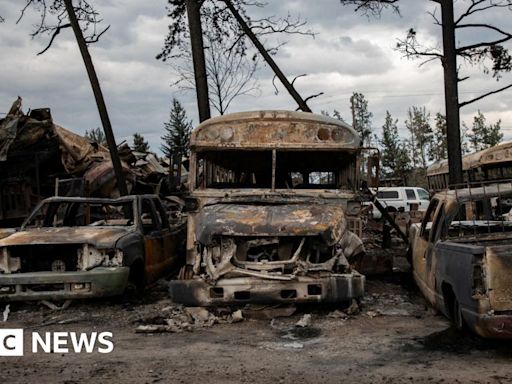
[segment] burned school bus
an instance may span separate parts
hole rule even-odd
[[[506,181],[512,179],[512,142],[505,142],[495,146],[463,156],[462,160],[464,184],[487,181]],[[427,170],[427,175],[429,190],[438,192],[448,188],[449,175],[448,160],[441,160],[431,165]],[[509,205],[512,209],[512,200]]]
[[[170,282],[170,294],[174,301],[190,305],[211,305],[227,303],[314,302],[341,302],[363,296],[365,278],[352,267],[365,252],[360,238],[348,229],[350,224],[356,222],[362,205],[355,199],[358,187],[361,146],[361,139],[352,128],[340,121],[308,113],[281,111],[258,111],[233,114],[211,119],[203,123],[192,132],[189,182],[190,196],[186,204],[188,211],[187,260],[178,280]]]

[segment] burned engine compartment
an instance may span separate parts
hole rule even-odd
[[[350,273],[352,269],[349,260],[353,258],[356,254],[345,255],[341,242],[328,246],[320,236],[314,236],[294,237],[290,236],[276,237],[247,237],[241,236],[233,237],[219,236],[212,239],[211,243],[207,245],[200,245],[200,252],[204,267],[204,278],[209,281],[214,281],[222,276],[227,277],[251,276],[279,280],[293,280],[295,276],[304,276],[310,272],[345,273]],[[358,255],[363,252],[362,243],[356,245]]]

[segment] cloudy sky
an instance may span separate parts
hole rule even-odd
[[[398,120],[402,131],[409,106],[424,106],[433,114],[444,111],[441,64],[435,62],[418,67],[419,62],[406,60],[394,48],[398,38],[403,38],[409,27],[415,27],[421,40],[435,46],[440,46],[440,31],[427,12],[435,11],[431,2],[426,0],[403,1],[402,18],[387,12],[377,21],[354,13],[352,8],[341,6],[338,0],[269,0],[265,9],[252,9],[248,12],[254,19],[264,15],[299,15],[308,21],[308,27],[317,34],[315,38],[303,36],[289,36],[266,41],[267,46],[286,39],[287,43],[274,58],[290,78],[305,73],[309,75],[296,81],[296,86],[304,97],[320,92],[325,94],[309,102],[314,112],[339,110],[344,118],[350,123],[349,98],[354,91],[363,93],[368,99],[375,129],[380,131],[387,109]],[[194,94],[171,87],[176,78],[169,64],[156,60],[154,56],[160,52],[167,31],[166,0],[94,0],[96,6],[110,30],[90,49],[102,86],[117,140],[130,140],[134,132],[142,133],[148,140],[153,150],[158,151],[164,122],[168,119],[170,100],[175,96],[182,101],[195,124],[198,120]],[[38,18],[36,13],[29,13],[16,25],[22,2],[17,0],[0,0],[0,13],[6,21],[0,24],[0,111],[5,113],[18,95],[22,97],[24,108],[50,107],[56,122],[78,133],[101,125],[84,67],[71,30],[65,30],[59,35],[51,49],[43,55],[35,55],[49,42],[45,36],[32,39],[30,35]],[[240,97],[230,107],[231,112],[261,109],[296,109],[293,101],[282,89],[277,96],[271,83],[272,75],[268,68],[263,68],[257,73],[260,90],[256,94]],[[461,118],[469,124],[479,108],[491,123],[501,119],[505,139],[512,139],[512,89],[465,107]],[[461,101],[512,82],[512,75],[505,76],[497,83],[491,76],[482,74],[482,68],[471,68],[462,63],[461,70],[472,77],[461,85],[460,94]],[[489,15],[494,23],[510,31],[512,27],[508,10]],[[463,43],[490,38],[481,34],[470,33],[457,37]],[[466,0],[458,0],[459,7],[465,4]]]

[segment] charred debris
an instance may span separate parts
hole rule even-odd
[[[63,196],[83,196],[115,198],[120,196],[110,155],[108,149],[97,142],[93,142],[54,123],[50,108],[33,109],[24,114],[21,108],[21,98],[18,98],[4,118],[0,120],[0,227],[18,227],[42,198],[56,195]],[[119,153],[129,192],[133,194],[154,193],[168,194],[168,167],[164,164],[152,153],[140,153],[132,151],[126,142],[117,147]]]

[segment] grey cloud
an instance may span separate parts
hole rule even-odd
[[[418,61],[407,61],[393,50],[397,38],[404,37],[408,27],[415,26],[428,41],[439,42],[439,29],[425,12],[434,8],[431,1],[403,1],[403,18],[386,11],[380,19],[372,20],[354,13],[351,7],[342,7],[337,0],[271,0],[265,9],[253,8],[248,13],[254,18],[271,15],[299,14],[308,20],[310,28],[318,32],[315,39],[299,36],[293,36],[264,39],[268,46],[284,40],[289,41],[274,58],[290,79],[303,72],[310,75],[297,81],[297,88],[305,97],[321,91],[326,94],[309,102],[315,112],[337,109],[350,121],[349,98],[353,91],[360,91],[368,98],[376,131],[381,129],[386,109],[400,120],[401,133],[405,134],[403,123],[408,108],[413,105],[425,105],[433,114],[444,109],[442,85],[442,68],[438,62],[418,68]],[[168,118],[171,99],[175,96],[182,101],[194,122],[198,122],[194,92],[181,92],[169,86],[175,78],[169,66],[154,59],[161,47],[167,32],[166,1],[98,0],[97,4],[106,25],[112,26],[99,43],[90,47],[96,65],[118,141],[129,140],[135,131],[144,134],[153,150],[159,150],[164,123]],[[23,96],[25,108],[51,106],[56,122],[79,133],[100,125],[90,86],[71,31],[63,31],[50,51],[40,57],[35,55],[48,42],[44,38],[30,39],[29,35],[38,15],[31,14],[18,25],[14,24],[21,2],[2,0],[2,13],[7,21],[0,25],[0,49],[2,53],[0,77],[0,111],[5,111],[17,95]],[[276,95],[271,81],[273,76],[268,67],[263,67],[258,74],[261,92],[259,96],[245,96],[236,100],[230,111],[265,109],[296,109],[296,104],[279,84],[280,93]],[[469,118],[477,108],[495,119],[502,117],[504,126],[512,126],[512,92],[507,92],[464,109],[464,119]],[[481,74],[480,68],[471,68],[467,70],[473,76],[466,89],[470,91],[494,87],[496,82]],[[499,22],[506,22],[505,15],[498,15]]]

